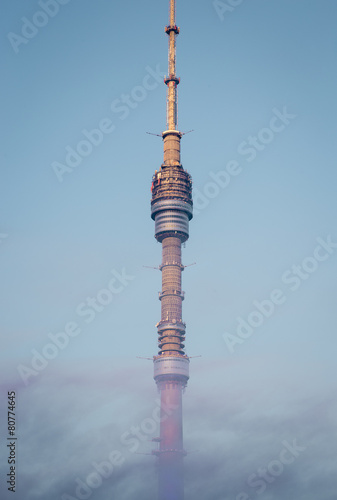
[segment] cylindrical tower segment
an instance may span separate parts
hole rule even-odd
[[[181,287],[181,273],[182,269],[181,258],[181,241],[179,237],[166,237],[162,243],[162,292],[160,293],[161,307],[161,326],[166,322],[167,328],[158,330],[159,338],[159,345],[160,349],[159,354],[176,354],[183,355],[184,342],[185,338],[185,331],[181,329],[182,321],[182,301],[184,297]],[[175,325],[179,325],[178,329]]]
[[[174,131],[166,131],[163,133],[164,149],[164,162],[165,166],[171,166],[175,165],[180,166],[180,147],[181,133]]]

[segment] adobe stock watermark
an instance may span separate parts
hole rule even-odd
[[[265,321],[269,318],[276,312],[277,308],[285,303],[287,299],[286,293],[281,288],[275,288],[270,293],[267,299],[261,300],[254,300],[253,303],[254,308],[245,318],[237,317],[236,334],[225,332],[223,338],[230,353],[233,354],[236,345],[242,345],[247,339],[251,337],[256,329],[263,325]],[[300,264],[294,264],[291,268],[284,271],[281,277],[282,284],[287,286],[287,290],[294,292],[300,288],[303,282],[309,279],[312,274],[316,272],[319,267],[320,263],[326,261],[330,256],[334,254],[337,247],[337,243],[333,242],[330,234],[324,239],[320,237],[315,238],[318,245],[314,248],[312,256],[305,257]]]
[[[108,479],[116,468],[121,466],[125,463],[126,459],[125,453],[123,453],[119,450],[113,450],[103,462],[91,462],[92,469],[84,479],[77,477],[75,479],[74,496],[64,492],[61,497],[61,500],[86,500],[92,495],[93,491],[99,488],[103,483],[104,479]],[[159,430],[160,422],[164,421],[173,414],[179,405],[171,404],[161,405],[160,400],[156,400],[156,407],[153,409],[151,417],[146,418],[138,425],[132,426],[120,436],[120,442],[123,446],[128,448],[128,452],[133,454],[137,452],[142,442],[151,441],[151,436],[153,437]]]
[[[62,331],[55,333],[48,333],[48,342],[39,350],[35,349],[31,349],[32,357],[29,365],[19,364],[17,367],[18,372],[26,387],[31,379],[29,378],[38,376],[48,365],[50,361],[55,359],[61,351],[67,348],[72,338],[77,337],[83,330],[83,325],[80,324],[80,320],[75,321],[70,321],[66,323]],[[95,296],[87,297],[86,300],[77,305],[75,312],[78,318],[84,318],[84,323],[89,324],[101,313],[113,302],[114,296],[121,293],[135,277],[127,274],[124,267],[121,272],[114,270],[111,271],[112,277],[105,288],[100,289]]]
[[[68,4],[71,0],[39,0],[38,4],[41,10],[37,10],[29,20],[26,16],[21,18],[22,24],[21,29],[21,33],[19,34],[12,32],[7,33],[7,37],[15,53],[18,55],[21,45],[26,45],[32,39],[36,37],[40,29],[45,27],[49,23],[50,19],[55,17],[58,13],[61,6]]]
[[[299,457],[300,453],[306,450],[306,447],[298,445],[296,438],[291,444],[286,441],[282,441],[283,447],[278,455],[277,459],[271,460],[266,467],[259,467],[256,472],[250,475],[247,480],[248,486],[254,490],[254,499],[256,494],[260,494],[266,491],[269,485],[273,483],[278,477],[282,475],[284,468],[294,463],[295,459]],[[251,496],[245,492],[241,492],[236,496],[236,500],[250,500]]]
[[[84,159],[91,155],[94,150],[103,143],[105,137],[111,134],[116,130],[116,126],[110,117],[104,117],[99,122],[96,127],[90,130],[84,128],[81,132],[83,138],[75,145],[67,145],[65,148],[65,156],[63,162],[53,161],[51,166],[59,182],[62,183],[65,175],[69,175],[82,163]],[[135,109],[148,97],[149,92],[155,90],[163,80],[165,74],[160,70],[160,66],[158,63],[154,69],[149,66],[146,67],[146,73],[142,80],[141,85],[136,85],[129,93],[123,94],[118,98],[113,100],[110,106],[111,112],[118,117],[119,120],[124,121],[131,113]]]
[[[250,135],[238,145],[237,150],[238,154],[244,158],[247,163],[251,163],[257,158],[258,154],[262,152],[274,141],[276,137],[286,129],[297,116],[297,115],[288,112],[287,106],[283,106],[282,111],[275,107],[272,110],[272,116],[269,121],[268,125],[262,128],[254,135]],[[225,169],[217,172],[209,172],[209,175],[212,180],[207,182],[201,190],[193,188],[193,196],[194,212],[196,216],[209,205],[210,201],[218,196],[220,192],[228,187],[232,179],[242,173],[244,169],[241,162],[235,160],[230,160],[226,165]]]
[[[244,3],[244,0],[213,0],[212,4],[220,20],[222,21],[225,19],[225,15],[228,13],[232,13],[237,7]]]

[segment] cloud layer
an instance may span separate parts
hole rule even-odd
[[[289,391],[290,376],[285,380],[276,380],[267,363],[257,376],[261,360],[255,360],[255,375],[242,381],[238,376],[244,361],[233,361],[226,366],[223,360],[195,364],[193,377],[184,397],[184,421],[185,447],[189,453],[185,461],[186,500],[201,498],[212,500],[245,500],[259,498],[266,500],[283,500],[290,497],[299,500],[334,500],[337,485],[334,470],[336,451],[336,400],[333,386],[327,387],[324,394],[299,386]],[[150,455],[154,445],[150,440],[159,434],[159,426],[152,417],[153,411],[158,404],[158,395],[147,366],[133,365],[128,361],[124,366],[119,361],[112,369],[108,364],[91,362],[74,366],[62,365],[62,371],[45,370],[29,387],[17,383],[17,417],[18,441],[17,486],[16,499],[21,500],[69,500],[75,498],[102,500],[108,498],[123,500],[135,498],[142,500],[156,498],[156,475],[155,458]],[[1,472],[2,482],[7,473],[6,453],[2,448]],[[258,379],[263,374],[268,375],[263,386]],[[10,387],[7,381],[2,394]],[[2,435],[6,435],[6,428],[2,426]],[[12,494],[5,489],[5,498]]]

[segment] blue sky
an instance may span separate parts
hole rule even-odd
[[[201,356],[191,363],[191,379],[185,397],[185,441],[187,449],[200,450],[186,459],[186,500],[200,491],[211,500],[233,500],[243,492],[250,498],[284,500],[291,490],[297,498],[331,500],[337,487],[331,469],[335,415],[336,281],[337,261],[335,136],[336,132],[336,3],[332,0],[286,0],[229,2],[177,0],[178,26],[177,72],[181,79],[179,90],[179,128],[184,132],[195,130],[182,139],[182,163],[192,176],[196,214],[190,225],[190,238],[183,252],[184,264],[198,263],[184,271],[183,283],[186,296],[182,310],[187,326],[186,353]],[[0,247],[2,324],[1,355],[3,394],[16,387],[21,407],[18,411],[22,441],[21,484],[17,499],[61,498],[62,493],[74,494],[75,477],[87,477],[92,460],[103,460],[114,447],[121,447],[120,435],[151,414],[157,396],[150,362],[135,358],[157,353],[155,324],[160,318],[160,272],[143,266],[158,266],[162,255],[150,216],[150,179],[162,161],[162,140],[145,132],[160,134],[165,128],[166,89],[161,76],[167,72],[167,1],[125,2],[71,0],[41,15],[43,1],[6,1],[0,23],[4,72],[2,79],[2,161]],[[121,499],[150,494],[152,458],[126,453],[125,463],[113,478],[92,492],[92,498],[103,499],[109,493]],[[297,439],[305,449],[260,495],[246,483],[248,476],[279,456],[283,441]],[[50,351],[53,359],[24,382],[17,366],[32,368],[32,359],[58,334],[67,345]],[[43,468],[57,442],[53,480],[47,470],[42,482],[31,478],[30,460]],[[107,301],[102,308],[84,316],[90,297]],[[260,325],[248,328],[246,338],[238,336],[238,326],[249,321]],[[78,150],[73,169],[66,154]],[[114,278],[114,293],[102,292]],[[26,435],[37,435],[34,448]],[[71,338],[61,334],[66,330],[76,332]],[[97,145],[85,145],[89,135]],[[258,312],[265,300],[266,315]],[[67,448],[58,442],[67,439]]]

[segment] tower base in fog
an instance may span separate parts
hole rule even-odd
[[[159,450],[155,453],[158,457],[159,500],[183,500],[184,494],[183,459],[185,454],[183,447],[182,416],[182,391],[184,386],[182,381],[173,380],[162,381],[157,383],[161,396],[161,425]]]

